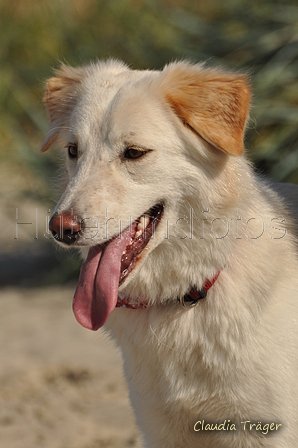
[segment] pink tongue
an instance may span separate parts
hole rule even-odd
[[[136,230],[129,227],[121,233],[121,238],[116,237],[104,248],[97,246],[90,248],[87,258],[81,268],[80,276],[74,296],[73,303],[73,311],[77,320],[82,326],[92,330],[96,330],[103,326],[109,315],[117,305],[118,289],[121,266],[121,256],[130,238],[134,236]]]

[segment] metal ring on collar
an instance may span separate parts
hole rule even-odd
[[[188,309],[192,308],[197,305],[197,304],[199,300],[194,300],[189,296],[191,295],[185,294],[187,295],[180,296],[179,299],[180,303],[184,308]],[[191,300],[186,300],[184,299],[188,298]]]

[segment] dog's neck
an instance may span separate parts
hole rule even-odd
[[[206,298],[208,290],[213,286],[217,279],[221,271],[221,268],[217,273],[211,280],[207,279],[204,284],[202,288],[198,290],[194,287],[190,288],[190,290],[184,295],[177,297],[177,301],[182,307],[187,308],[191,308],[195,306],[201,300]],[[143,300],[135,299],[132,301],[128,298],[120,299],[122,298],[118,297],[116,307],[122,307],[132,309],[144,309],[148,307],[147,301]]]

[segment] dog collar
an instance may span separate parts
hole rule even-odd
[[[208,290],[213,286],[219,276],[221,270],[219,270],[212,280],[207,279],[200,291],[193,287],[184,295],[177,298],[177,300],[183,307],[188,309],[193,307],[202,299],[206,299]],[[148,303],[145,301],[141,301],[137,299],[131,301],[125,298],[121,300],[118,296],[116,307],[124,307],[130,309],[143,309],[148,307]]]

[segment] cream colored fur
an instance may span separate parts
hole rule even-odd
[[[104,242],[103,232],[108,218],[109,238],[119,232],[119,219],[123,228],[159,201],[163,200],[165,205],[163,219],[137,265],[119,289],[119,295],[148,301],[150,305],[147,310],[114,309],[105,325],[122,349],[124,369],[137,422],[144,436],[144,448],[297,448],[298,388],[297,382],[298,362],[298,261],[290,214],[291,208],[297,211],[295,187],[273,187],[257,177],[243,153],[243,135],[249,107],[249,88],[245,77],[182,62],[170,64],[162,71],[133,71],[118,61],[107,61],[76,69],[63,66],[48,83],[45,97],[51,120],[51,130],[41,148],[45,150],[54,143],[67,147],[69,143],[78,142],[79,160],[67,160],[69,183],[56,208],[57,214],[74,208],[78,216],[99,227],[86,230],[84,239],[77,241],[84,254],[89,247]],[[222,269],[218,279],[207,295],[196,307],[186,310],[176,303],[177,296],[185,294],[192,285],[201,288],[206,279],[212,279],[218,270]],[[202,420],[212,423],[228,421],[236,425],[237,431],[194,431],[194,423]],[[282,424],[280,428],[265,435],[258,431],[244,431],[240,422],[246,421]],[[129,146],[151,150],[142,158],[128,161],[123,159],[123,150]]]

